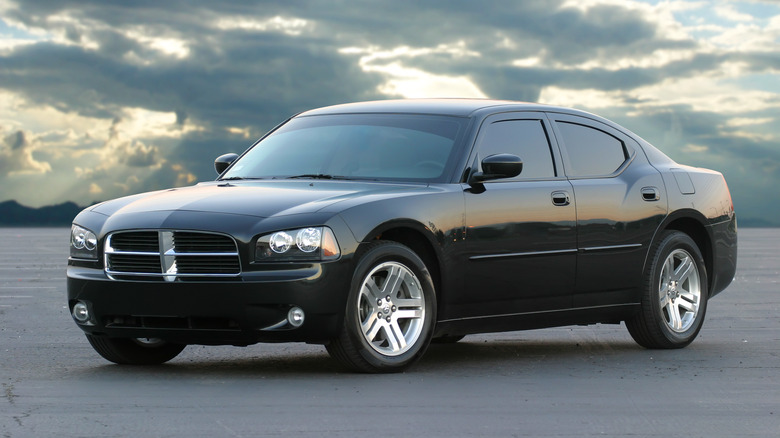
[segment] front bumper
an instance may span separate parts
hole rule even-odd
[[[343,259],[335,262],[300,265],[281,269],[246,273],[234,280],[172,282],[158,281],[119,281],[109,279],[102,269],[86,267],[70,261],[67,273],[68,304],[71,311],[77,302],[84,302],[89,308],[90,320],[86,323],[75,322],[87,333],[99,336],[142,338],[158,338],[175,343],[215,345],[247,345],[260,342],[295,341],[323,343],[339,334],[351,279],[348,263]],[[297,328],[285,322],[289,311],[295,305],[305,312],[304,324]]]

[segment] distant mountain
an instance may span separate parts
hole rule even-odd
[[[83,208],[72,202],[67,202],[62,204],[37,208],[26,207],[11,199],[10,201],[0,202],[0,226],[17,226],[21,227],[34,226],[66,226],[70,225],[73,219]]]

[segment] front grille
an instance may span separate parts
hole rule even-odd
[[[138,231],[118,232],[109,235],[105,243],[105,269],[109,277],[113,279],[130,280],[134,279],[141,280],[155,279],[161,281],[176,281],[210,279],[224,277],[237,277],[241,271],[236,243],[232,238],[226,235],[202,232],[166,230],[162,231]]]

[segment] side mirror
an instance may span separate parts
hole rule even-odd
[[[223,155],[222,155],[215,159],[214,164],[216,172],[221,175],[240,155],[233,153],[228,153]]]
[[[471,177],[470,182],[479,183],[489,180],[514,177],[520,174],[523,168],[523,163],[519,156],[508,154],[497,154],[486,157],[482,160],[481,164],[483,171],[474,173]]]

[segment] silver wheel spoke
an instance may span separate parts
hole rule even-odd
[[[382,291],[383,296],[387,296],[396,297],[399,290],[400,285],[404,280],[406,274],[401,268],[397,266],[393,266],[390,270],[389,274],[383,286]]]
[[[398,351],[405,348],[407,346],[404,334],[399,326],[396,321],[392,321],[386,329],[386,333],[389,341],[394,351]]]
[[[673,329],[677,330],[682,330],[682,321],[679,310],[679,307],[673,304],[667,307],[670,319],[669,323]]]
[[[418,319],[422,317],[423,313],[422,309],[408,309],[404,310],[399,310],[393,314],[398,319]]]
[[[375,280],[372,277],[364,282],[363,286],[361,289],[361,294],[372,303],[377,299],[382,298],[383,296],[382,292],[376,284]]]
[[[669,292],[669,287],[668,282],[664,282],[662,279],[661,286],[659,291],[659,295],[661,302],[661,308],[663,308],[666,304],[669,298],[668,294]]]
[[[423,298],[412,298],[410,299],[398,299],[394,300],[394,302],[398,308],[422,308],[424,304]]]
[[[694,312],[697,310],[697,306],[695,302],[686,300],[687,299],[682,299],[678,301],[678,306],[685,310],[689,312]]]
[[[671,326],[674,318],[673,314],[675,305],[673,304],[671,300],[667,300],[665,305],[662,308],[662,312],[665,310],[664,318],[669,325]]]
[[[372,341],[376,336],[381,326],[381,321],[379,321],[377,317],[376,312],[372,312],[367,319],[362,325],[362,330],[367,340]]]
[[[662,271],[662,283],[668,283],[671,279],[671,277],[674,271],[674,258],[670,256],[665,262]]]
[[[682,262],[678,268],[674,272],[673,279],[681,284],[685,282],[690,276],[695,266],[693,262],[690,257],[686,257]]]
[[[698,303],[698,295],[685,291],[684,291],[680,294],[680,298],[685,301],[689,303],[691,303],[695,305]]]

